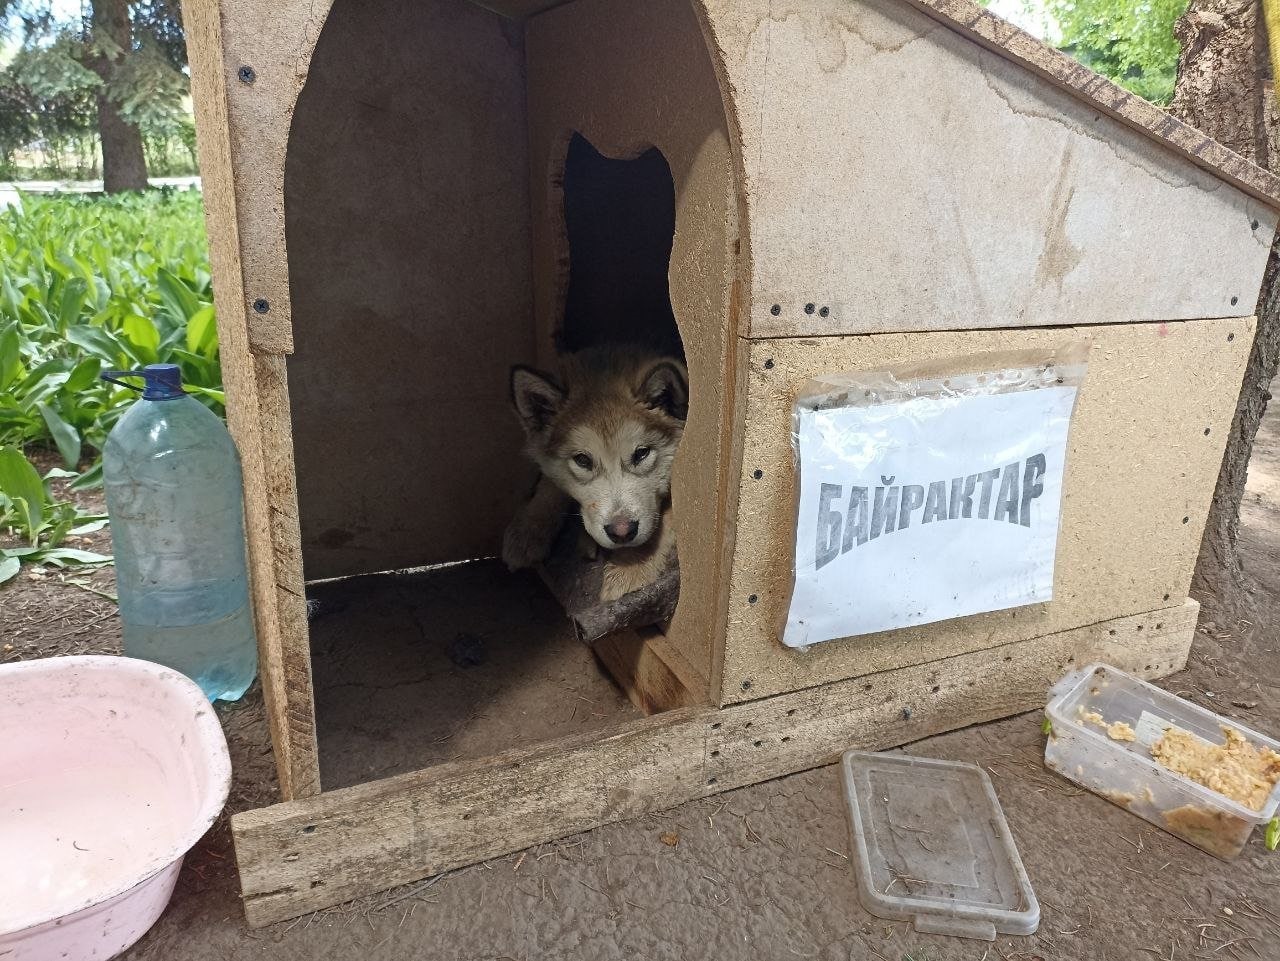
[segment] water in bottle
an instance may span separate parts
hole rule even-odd
[[[144,378],[143,397],[124,414],[108,436],[104,449],[103,474],[114,551],[125,655],[154,661],[178,670],[197,682],[211,700],[238,700],[254,680],[257,668],[257,649],[247,587],[241,472],[237,450],[221,419],[183,390],[177,365],[150,365],[140,371],[103,373],[103,377],[117,383],[122,375]]]

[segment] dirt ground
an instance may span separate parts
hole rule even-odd
[[[1220,862],[1044,770],[1039,714],[1028,714],[920,741],[905,748],[910,754],[975,761],[989,770],[1043,911],[1038,934],[986,943],[916,933],[907,923],[878,920],[860,908],[848,860],[849,840],[837,768],[821,768],[682,806],[666,813],[610,826],[261,930],[249,930],[240,911],[234,857],[225,816],[187,858],[172,904],[154,929],[124,957],[133,961],[491,959],[791,959],[907,961],[1213,959],[1280,959],[1280,852],[1267,853],[1257,835],[1237,861]],[[1217,596],[1200,596],[1203,608],[1189,669],[1162,682],[1166,688],[1264,731],[1280,732],[1280,675],[1276,670],[1276,624],[1280,609],[1280,410],[1268,415],[1255,454],[1243,516],[1242,555],[1252,583],[1232,615]],[[29,575],[0,590],[0,660],[119,649],[119,624],[111,602],[85,588],[111,593],[110,570],[91,576]],[[220,711],[236,767],[229,812],[271,802],[273,770],[260,697],[256,690],[240,704]],[[98,534],[84,547],[105,547]]]

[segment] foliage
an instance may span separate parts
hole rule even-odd
[[[0,526],[16,530],[28,543],[28,547],[0,548],[0,584],[11,579],[19,572],[22,563],[34,563],[59,567],[106,564],[111,561],[110,557],[91,552],[60,546],[67,536],[85,534],[101,529],[106,523],[106,517],[81,514],[73,503],[56,501],[49,485],[54,478],[74,476],[70,472],[54,469],[42,478],[19,449],[0,445]]]
[[[98,379],[102,370],[132,368],[151,363],[179,363],[189,390],[222,414],[222,392],[200,196],[194,192],[161,191],[102,198],[68,196],[24,197],[24,209],[0,212],[0,444],[19,448],[35,444],[58,450],[66,469],[75,470],[87,451],[95,462],[106,435],[135,394]]]
[[[96,173],[98,96],[105,92],[126,120],[141,131],[152,175],[188,174],[196,171],[191,119],[187,101],[190,86],[185,70],[185,48],[176,4],[163,0],[144,0],[131,4],[133,45],[124,51],[110,37],[92,28],[92,18],[58,21],[49,0],[0,0],[0,32],[6,22],[21,24],[20,48],[9,64],[0,70],[0,176],[27,174],[86,177]],[[41,162],[33,170],[18,169],[19,151],[40,156]]]
[[[1028,19],[1045,24],[1043,32],[1055,45],[1085,65],[1140,96],[1157,104],[1167,104],[1173,97],[1179,48],[1173,27],[1186,8],[1188,0],[1023,0],[1022,8]],[[979,0],[985,7],[991,0]]]

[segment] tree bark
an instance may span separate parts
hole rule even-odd
[[[1274,171],[1280,168],[1280,157],[1268,142],[1268,125],[1275,115],[1267,99],[1272,96],[1266,32],[1258,0],[1192,0],[1174,29],[1182,46],[1171,112],[1247,158]],[[1248,363],[1202,543],[1195,578],[1197,587],[1217,593],[1229,608],[1239,608],[1243,601],[1244,574],[1236,548],[1240,512],[1254,440],[1270,397],[1269,387],[1280,363],[1280,244],[1273,244],[1256,307],[1258,330]]]
[[[86,63],[104,82],[97,95],[98,127],[102,152],[104,188],[107,193],[145,189],[148,185],[146,163],[141,133],[138,127],[125,119],[110,94],[113,80],[122,60],[129,55],[132,48],[132,31],[128,0],[92,0],[92,32],[95,42],[109,41],[116,49],[112,55],[97,54]]]

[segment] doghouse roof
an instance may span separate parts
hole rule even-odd
[[[1176,152],[1189,158],[1197,165],[1275,208],[1280,209],[1280,178],[1243,157],[1160,108],[1126,90],[1058,50],[970,0],[902,0],[904,2],[978,44],[1022,66]],[[478,4],[508,17],[525,17],[568,3],[574,0],[477,0]],[[703,5],[711,17],[731,16],[737,0],[708,0]]]

